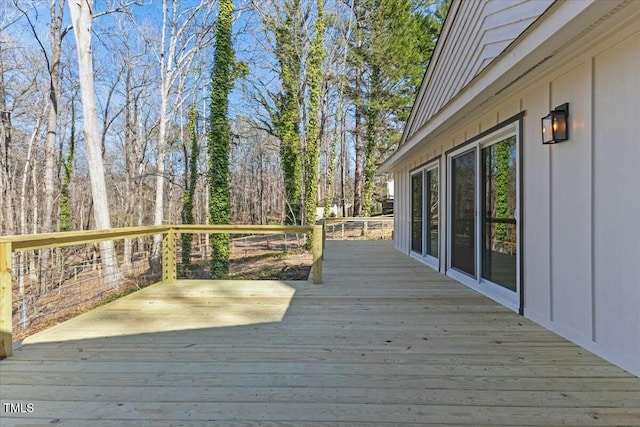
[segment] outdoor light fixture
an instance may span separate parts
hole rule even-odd
[[[557,107],[546,116],[542,118],[542,140],[543,144],[553,144],[559,142],[568,140],[568,126],[569,104],[565,103]]]

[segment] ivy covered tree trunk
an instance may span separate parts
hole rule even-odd
[[[317,0],[317,16],[315,24],[315,35],[307,63],[307,70],[309,93],[309,115],[307,131],[305,158],[305,194],[306,224],[314,224],[316,220],[316,215],[318,191],[318,176],[319,148],[322,131],[319,121],[320,104],[322,85],[322,65],[325,55],[325,51],[323,46],[325,29],[324,18],[324,0]]]
[[[363,86],[366,87],[363,83],[363,73],[365,62],[365,31],[366,27],[365,22],[365,4],[363,7],[361,0],[353,0],[352,9],[356,26],[350,51],[350,56],[349,61],[353,71],[353,86],[349,88],[350,96],[353,103],[354,119],[354,134],[355,154],[354,177],[353,200],[353,216],[360,216],[362,211],[362,195],[364,176],[363,172],[365,163],[365,153],[363,135]]]
[[[340,83],[339,88],[336,114],[335,125],[330,147],[328,151],[328,164],[326,181],[324,215],[325,219],[329,217],[331,213],[331,209],[334,199],[334,195],[333,186],[337,164],[337,150],[338,142],[341,136],[341,126],[343,115],[342,109],[341,108],[343,104],[343,84]]]
[[[198,115],[195,104],[191,104],[188,113],[188,135],[190,146],[190,150],[188,156],[188,163],[186,187],[183,199],[183,205],[182,220],[183,224],[194,224],[193,209],[193,205],[197,182],[198,174],[198,166],[199,150],[197,130]],[[182,265],[185,270],[189,269],[192,245],[192,234],[185,233],[181,235],[182,243]]]
[[[70,201],[70,187],[73,169],[73,162],[75,143],[75,109],[72,101],[71,108],[71,127],[69,145],[67,155],[62,165],[64,174],[59,202],[59,209],[60,231],[67,231],[71,230],[71,221],[72,219]]]
[[[302,61],[301,54],[301,31],[296,25],[296,15],[301,7],[300,0],[293,0],[285,3],[285,18],[281,26],[274,28],[276,46],[275,54],[280,66],[280,74],[282,85],[282,92],[277,103],[277,113],[274,119],[275,132],[281,141],[280,150],[286,199],[286,218],[288,224],[296,224],[300,222],[301,214],[302,182],[302,164],[300,134],[300,94]]]
[[[365,217],[371,215],[375,186],[375,178],[377,169],[376,158],[377,160],[378,128],[380,121],[380,100],[381,94],[380,83],[380,70],[374,66],[371,73],[371,89],[370,96],[367,107],[367,123],[364,152],[365,162],[364,171],[362,207],[362,212]]]
[[[216,40],[214,64],[212,80],[210,125],[208,139],[208,158],[209,204],[208,215],[210,224],[228,224],[230,220],[229,158],[231,138],[228,120],[228,96],[232,88],[233,81],[231,71],[234,60],[234,53],[232,45],[232,21],[233,5],[232,0],[221,0],[219,14],[216,29]],[[212,253],[211,270],[211,278],[224,278],[228,273],[229,266],[230,244],[229,235],[215,234],[211,238]]]

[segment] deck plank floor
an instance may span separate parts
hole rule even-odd
[[[26,339],[10,358],[0,362],[0,423],[3,427],[31,425],[98,426],[207,426],[211,425],[316,426],[320,425],[407,426],[535,426],[570,425],[581,426],[640,425],[640,379],[616,367],[392,249],[389,242],[328,242],[323,272],[325,284],[316,286],[306,282],[183,281],[155,285]],[[4,403],[33,403],[33,413],[7,413]]]

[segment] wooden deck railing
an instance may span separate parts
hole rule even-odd
[[[16,252],[65,247],[75,245],[156,235],[163,235],[162,256],[162,281],[170,281],[177,279],[176,243],[175,235],[183,233],[198,234],[278,234],[311,233],[313,245],[312,250],[313,257],[312,278],[313,283],[318,284],[322,283],[322,263],[324,246],[323,229],[321,225],[304,226],[251,225],[168,225],[158,226],[123,228],[104,230],[94,230],[0,237],[0,358],[9,357],[12,352],[12,336],[13,332],[12,311],[12,253]]]
[[[336,228],[338,225],[340,231],[338,239],[345,239],[352,238],[355,236],[349,236],[349,229],[357,228],[360,233],[358,237],[363,238],[372,237],[367,235],[370,225],[374,226],[381,224],[380,230],[381,234],[380,239],[392,239],[394,222],[394,216],[378,216],[374,217],[337,217],[325,218],[319,222],[324,224],[325,230],[324,234],[325,238],[329,237],[336,240]],[[355,225],[360,223],[360,228]]]

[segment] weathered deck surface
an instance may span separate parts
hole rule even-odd
[[[10,359],[1,362],[0,425],[131,426],[289,425],[294,426],[337,425],[392,426],[399,425],[527,425],[640,425],[640,380],[397,252],[386,242],[328,242],[324,267],[325,284],[266,282],[183,282],[156,285],[30,338]],[[8,414],[5,403],[33,403],[33,413]]]

